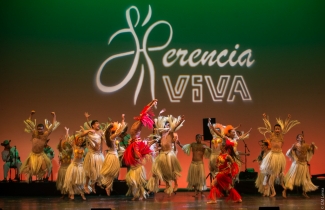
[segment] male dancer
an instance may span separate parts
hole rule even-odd
[[[24,121],[25,125],[26,125],[25,132],[32,133],[32,151],[29,155],[25,162],[21,166],[20,172],[26,174],[28,183],[30,180],[32,175],[36,175],[39,180],[51,169],[52,165],[50,160],[44,152],[44,147],[48,138],[52,131],[58,127],[60,123],[56,121],[56,117],[55,112],[51,113],[53,117],[52,124],[48,124],[48,120],[44,120],[47,127],[47,131],[44,131],[44,124],[38,124],[36,128],[36,119],[33,123],[32,118],[36,111],[32,111],[28,119]]]
[[[314,185],[311,181],[311,177],[309,171],[308,165],[307,164],[313,156],[316,147],[313,142],[309,145],[305,143],[304,137],[302,134],[298,134],[296,139],[297,143],[293,144],[291,148],[287,151],[286,155],[293,161],[290,168],[284,179],[285,181],[285,187],[282,194],[285,199],[286,197],[286,190],[288,189],[292,190],[294,186],[302,186],[303,191],[302,195],[306,198],[309,198],[306,193],[310,191],[314,191],[318,189],[318,187]]]
[[[11,140],[6,140],[1,143],[1,146],[4,146],[4,150],[2,152],[2,159],[5,163],[4,162],[3,168],[4,178],[2,182],[7,182],[7,178],[8,172],[10,169],[10,167],[15,166],[17,169],[19,175],[19,171],[21,164],[21,162],[19,158],[19,154],[17,149],[15,148],[17,147],[11,147],[10,144]],[[16,176],[14,179],[19,181],[19,177]]]
[[[184,120],[184,116],[176,118],[170,115],[167,117],[160,116],[155,120],[156,128],[160,137],[160,143],[161,149],[159,155],[155,159],[152,167],[152,171],[153,175],[150,179],[147,186],[150,192],[158,192],[159,188],[158,185],[160,179],[166,182],[166,188],[164,192],[169,195],[177,191],[178,186],[176,178],[180,176],[181,168],[180,164],[177,158],[173,147],[178,138],[177,134],[175,132],[180,129],[183,125]],[[173,189],[170,182],[174,181],[174,187]]]
[[[269,137],[271,145],[271,151],[266,155],[261,164],[260,170],[265,176],[263,184],[266,190],[269,188],[271,193],[270,197],[274,197],[276,194],[274,184],[276,182],[281,184],[284,189],[284,182],[284,171],[286,164],[286,160],[284,155],[282,152],[282,148],[284,141],[283,135],[287,133],[292,127],[300,123],[296,120],[290,120],[291,116],[289,114],[284,123],[281,119],[276,119],[278,124],[274,125],[274,132],[271,131],[271,125],[268,118],[266,114],[263,114],[263,120],[266,128],[261,127],[257,129],[266,137],[265,134],[267,133],[271,133],[271,136]]]
[[[196,142],[194,142],[190,144],[182,145],[178,139],[177,143],[187,155],[190,155],[190,151],[192,150],[192,161],[189,168],[187,179],[188,184],[187,188],[190,189],[194,189],[196,194],[192,197],[198,197],[199,191],[201,194],[201,196],[205,196],[203,194],[203,190],[206,190],[206,179],[204,170],[203,157],[204,155],[206,159],[210,157],[211,149],[206,146],[206,145],[201,143],[202,139],[202,135],[198,134],[196,136]]]

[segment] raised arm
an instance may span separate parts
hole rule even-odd
[[[182,115],[180,120],[176,125],[173,131],[173,133],[176,129],[177,131],[177,128],[185,121],[185,117],[186,116]]]
[[[86,118],[87,125],[88,125],[90,129],[91,127],[91,125],[89,123],[89,118],[90,116],[87,111],[86,113],[85,111],[84,115]]]
[[[32,120],[33,114],[34,116],[35,112],[33,109],[30,114],[28,119],[31,120]]]
[[[56,121],[56,116],[55,112],[51,112],[52,116],[53,116],[52,121],[52,125],[55,125]]]
[[[214,127],[211,123],[211,118],[209,118],[208,125],[210,129],[220,137],[223,138],[223,135],[216,129]]]

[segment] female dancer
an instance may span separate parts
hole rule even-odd
[[[216,197],[223,197],[222,190],[228,191],[229,195],[228,194],[227,200],[231,199],[235,202],[242,202],[241,196],[239,194],[233,187],[233,180],[236,176],[238,174],[239,170],[238,166],[235,160],[237,157],[233,148],[235,144],[227,139],[224,139],[221,148],[221,152],[217,159],[218,172],[214,179],[212,183],[212,187],[210,191],[209,199],[212,199],[207,204],[217,203]]]
[[[271,151],[266,155],[261,164],[260,170],[265,176],[263,184],[266,188],[270,188],[270,197],[274,197],[276,194],[274,186],[275,182],[282,185],[285,190],[284,181],[284,172],[286,164],[286,160],[284,155],[282,151],[282,147],[284,142],[284,138],[283,135],[287,133],[291,128],[300,123],[296,120],[290,120],[291,117],[290,114],[284,122],[280,119],[276,119],[278,124],[274,125],[274,132],[272,132],[272,128],[268,118],[266,114],[263,114],[263,120],[266,127],[259,127],[258,129],[264,136],[266,138],[265,134],[269,133],[272,135],[269,137],[271,144]]]
[[[260,154],[256,159],[252,161],[255,162],[257,161],[259,164],[260,165],[265,157],[270,151],[271,149],[271,145],[269,140],[261,140],[261,150],[262,150]],[[258,173],[258,176],[255,182],[256,189],[257,187],[259,192],[265,196],[269,196],[270,192],[270,190],[263,185],[263,183],[265,175],[261,173]]]
[[[108,151],[104,160],[102,168],[100,172],[100,173],[102,177],[101,184],[105,186],[105,189],[108,196],[110,196],[111,189],[112,191],[113,189],[113,183],[114,179],[118,176],[120,168],[120,164],[117,151],[117,148],[119,148],[119,143],[117,140],[119,136],[124,130],[126,126],[125,122],[124,121],[124,113],[122,116],[122,122],[120,123],[117,122],[111,123],[105,133],[106,143],[108,147]]]
[[[89,133],[87,132],[94,132],[91,130],[83,131],[82,135],[81,133],[69,137],[69,129],[65,128],[67,132],[66,136],[66,140],[73,148],[74,157],[73,160],[67,169],[63,188],[69,193],[69,198],[74,201],[74,195],[76,194],[80,194],[83,200],[86,200],[84,193],[85,193],[84,187],[86,180],[85,174],[83,166],[84,158],[84,154],[86,146],[86,140],[82,137],[87,134]],[[91,187],[87,190],[91,191]],[[87,186],[89,186],[88,183]]]
[[[60,141],[57,147],[59,151],[59,161],[60,167],[58,172],[58,176],[56,182],[56,186],[57,190],[60,190],[62,195],[62,198],[64,198],[65,194],[68,194],[68,192],[64,190],[63,186],[64,184],[66,172],[68,167],[71,163],[72,155],[73,151],[71,145],[67,142],[63,142],[62,140],[64,139],[60,138]]]
[[[142,200],[147,197],[147,193],[144,187],[145,187],[147,183],[146,178],[146,174],[144,166],[146,158],[149,158],[151,153],[150,146],[151,143],[147,144],[143,141],[142,141],[140,137],[142,126],[145,126],[151,129],[153,128],[154,121],[153,118],[154,114],[151,110],[152,106],[157,105],[157,98],[148,104],[142,111],[139,116],[134,118],[136,120],[133,124],[130,130],[131,140],[129,141],[129,145],[125,150],[123,159],[125,164],[131,167],[126,176],[126,181],[129,189],[126,195],[133,195],[133,200],[137,199]]]

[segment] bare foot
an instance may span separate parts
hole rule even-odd
[[[84,194],[81,194],[82,199],[85,200],[86,200],[86,198]]]
[[[274,193],[269,196],[270,197],[275,197],[276,195],[275,191]]]
[[[143,199],[142,195],[140,198],[139,196],[139,201],[142,201]]]
[[[87,184],[86,186],[85,184],[84,189],[85,193],[90,194],[90,191]]]
[[[215,200],[210,200],[212,201],[208,201],[207,204],[216,204],[218,202]]]
[[[95,183],[91,185],[92,190],[96,195],[95,185]]]
[[[240,199],[236,201],[233,202],[236,203],[241,203],[243,201]]]
[[[70,200],[74,200],[74,195],[72,194],[68,196],[70,197],[69,198]]]
[[[137,199],[134,197],[130,200],[135,201]]]
[[[65,195],[63,195],[59,198],[64,199]]]
[[[309,196],[305,193],[307,192],[303,192],[302,194],[305,198],[309,198]]]
[[[110,196],[110,192],[111,192],[109,188],[107,186],[105,189],[108,196]]]
[[[287,198],[286,195],[286,190],[283,190],[282,193],[283,198]]]
[[[176,184],[175,184],[173,190],[175,193],[178,189],[178,185]]]

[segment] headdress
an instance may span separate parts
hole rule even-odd
[[[276,118],[277,123],[281,126],[282,132],[282,134],[286,134],[291,128],[300,123],[298,120],[289,120],[291,119],[291,115],[288,115],[288,116],[284,122],[280,118]],[[263,134],[266,139],[268,139],[266,136],[267,132],[268,134],[272,134],[272,128],[271,124],[269,120],[269,117],[265,115],[263,119],[265,127],[259,127],[258,129],[261,134]]]

